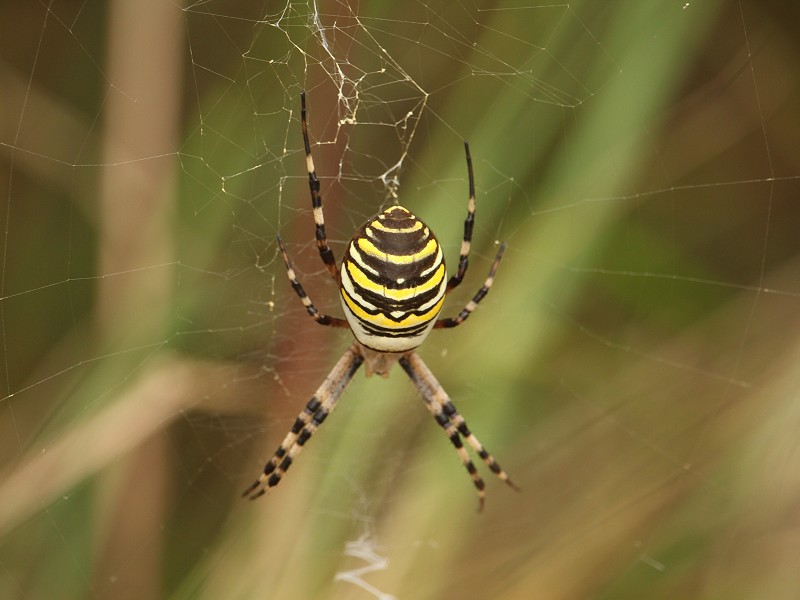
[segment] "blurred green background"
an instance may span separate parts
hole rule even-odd
[[[798,428],[800,424],[800,152],[800,9],[779,1],[497,3],[264,2],[53,2],[0,5],[0,155],[3,186],[0,363],[0,599],[279,598],[796,598],[800,565]],[[475,493],[454,452],[399,368],[387,379],[358,377],[279,487],[253,504],[239,498],[352,338],[348,333],[315,326],[293,295],[276,252],[274,236],[280,231],[308,292],[323,311],[340,315],[335,288],[316,254],[299,123],[299,93],[308,92],[310,132],[332,246],[339,256],[356,226],[397,198],[433,228],[454,265],[468,200],[462,142],[469,139],[475,164],[478,210],[470,272],[444,309],[455,314],[482,282],[499,239],[509,244],[492,292],[463,328],[434,332],[420,351],[471,426],[523,490],[514,494],[480,466],[487,482],[486,510],[477,515]]]

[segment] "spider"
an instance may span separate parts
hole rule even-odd
[[[364,364],[368,376],[374,373],[387,377],[391,367],[398,362],[421,394],[427,408],[445,432],[470,476],[478,494],[480,511],[484,507],[485,485],[464,445],[464,440],[496,475],[515,490],[519,489],[472,432],[437,379],[414,350],[424,341],[432,329],[457,327],[468,318],[490,289],[505,248],[505,243],[500,245],[483,285],[456,317],[437,319],[446,295],[460,284],[467,270],[475,212],[475,190],[472,163],[468,143],[464,142],[469,182],[469,199],[457,272],[448,279],[441,247],[432,231],[405,207],[395,205],[372,217],[358,229],[349,243],[340,269],[327,242],[320,187],[313,161],[307,128],[305,92],[301,92],[301,123],[318,249],[323,263],[339,287],[345,319],[321,314],[306,293],[297,277],[280,236],[277,243],[292,287],[311,317],[321,325],[350,329],[356,338],[308,402],[258,478],[242,493],[242,497],[257,498],[279,483],[306,443],[332,411],[357,370]]]

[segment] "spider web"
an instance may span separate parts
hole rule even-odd
[[[799,552],[794,514],[800,492],[797,470],[799,281],[798,46],[797,9],[778,2],[360,2],[119,2],[107,6],[53,0],[2,8],[2,155],[5,197],[0,284],[2,475],[0,482],[0,598],[465,598],[592,597],[794,597]],[[364,219],[399,201],[435,230],[452,268],[458,252],[468,196],[462,140],[469,139],[475,166],[478,210],[468,278],[446,301],[445,314],[455,314],[480,285],[501,239],[509,245],[491,293],[462,328],[434,332],[420,351],[472,428],[524,491],[516,495],[480,466],[487,483],[487,510],[476,516],[474,491],[450,446],[399,369],[388,379],[358,377],[278,488],[254,504],[238,498],[352,338],[313,324],[290,289],[274,241],[280,232],[308,294],[323,312],[340,315],[336,289],[316,252],[299,122],[299,94],[307,92],[310,132],[331,246],[337,254]]]

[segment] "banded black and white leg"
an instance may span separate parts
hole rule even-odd
[[[335,281],[340,285],[340,276],[334,253],[329,246],[327,240],[319,181],[315,170],[308,133],[305,94],[304,90],[301,94],[301,126],[304,145],[315,229],[315,235],[320,256],[326,267]],[[318,323],[322,325],[337,327],[349,327],[345,319],[322,314],[318,310],[304,290],[295,273],[280,235],[276,236],[280,252],[290,281],[293,289],[300,299],[310,316]]]
[[[447,435],[473,482],[479,498],[479,511],[483,509],[485,497],[485,484],[463,444],[463,439],[469,445],[497,477],[514,489],[520,491],[506,473],[478,439],[470,430],[465,420],[457,410],[441,385],[427,366],[415,352],[411,352],[400,358],[399,363],[423,396],[426,406]]]
[[[305,444],[331,412],[355,373],[365,361],[359,344],[354,343],[337,363],[296,419],[291,429],[265,466],[261,475],[241,494],[254,499],[264,494],[268,489],[277,485]],[[306,293],[295,273],[281,238],[277,236],[277,242],[292,287],[311,317],[319,324],[336,327],[348,327],[347,320],[320,313]]]
[[[287,252],[280,236],[276,236],[279,248],[286,270],[287,275],[290,281],[292,288],[300,299],[309,314],[318,324],[335,327],[341,327],[345,328],[349,326],[346,320],[338,317],[334,317],[320,313],[310,298],[305,291],[296,274],[293,268]]]
[[[445,293],[449,293],[459,285],[463,279],[469,264],[469,256],[474,225],[476,205],[474,175],[471,156],[468,142],[464,141],[464,146],[468,173],[469,191],[468,210],[464,225],[464,231],[461,246],[457,272],[448,281]],[[502,242],[490,268],[489,274],[483,285],[456,317],[448,318],[439,318],[433,328],[451,328],[459,325],[468,318],[488,292],[493,283],[495,274],[505,249],[505,243]]]
[[[435,329],[442,328],[450,328],[458,326],[468,318],[487,294],[493,285],[496,272],[506,247],[505,242],[501,243],[490,268],[488,275],[483,284],[473,297],[458,314],[456,317],[448,318],[439,318],[434,326]]]
[[[308,133],[305,93],[304,90],[301,94],[301,124],[306,160],[306,164],[309,180],[309,186],[311,195],[313,214],[315,225],[315,237],[321,259],[335,281],[340,284],[340,276],[338,266],[333,252],[329,246],[327,240],[319,181],[316,173]]]
[[[261,475],[244,491],[241,496],[256,499],[278,484],[306,443],[334,409],[340,397],[364,361],[359,343],[354,343],[343,355],[297,417],[292,427],[270,459],[266,464]]]
[[[475,192],[474,176],[471,156],[468,142],[466,140],[464,144],[466,160],[468,172],[469,192],[468,209],[467,216],[464,223],[464,229],[457,272],[449,278],[446,293],[456,288],[461,282],[468,268],[469,256],[474,225],[476,205]]]

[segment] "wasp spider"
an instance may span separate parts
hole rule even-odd
[[[437,318],[447,294],[461,283],[467,269],[475,212],[474,178],[468,143],[464,143],[469,179],[469,200],[457,272],[448,279],[442,249],[432,231],[408,210],[398,205],[390,207],[367,221],[355,234],[349,243],[340,269],[327,242],[319,183],[313,162],[307,129],[305,96],[301,93],[301,122],[318,248],[322,260],[339,287],[342,305],[346,319],[321,314],[305,292],[293,269],[280,235],[277,242],[292,287],[313,319],[321,325],[349,328],[357,339],[340,359],[296,419],[291,429],[265,466],[261,475],[241,495],[255,499],[278,484],[306,443],[332,411],[357,370],[364,364],[368,376],[373,373],[386,377],[394,363],[399,364],[419,390],[428,409],[445,432],[470,476],[479,496],[479,510],[483,507],[485,485],[464,445],[464,440],[501,480],[518,490],[506,473],[472,432],[434,375],[414,351],[425,339],[432,329],[456,327],[467,319],[491,288],[505,245],[501,244],[484,283],[468,304],[453,318]]]

